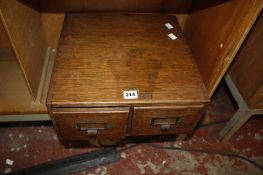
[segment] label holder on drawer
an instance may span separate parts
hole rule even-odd
[[[150,122],[152,126],[160,126],[160,127],[162,131],[165,131],[169,130],[172,126],[176,126],[181,120],[181,118],[179,117],[167,117],[163,118],[157,117],[156,118],[152,118]]]
[[[96,136],[98,133],[98,131],[108,129],[109,127],[110,126],[106,123],[96,123],[82,122],[78,122],[77,124],[76,122],[75,128],[79,131],[86,131],[89,136]]]

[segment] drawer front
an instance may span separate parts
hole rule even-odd
[[[127,124],[128,118],[129,108],[124,107],[122,108],[58,108],[53,110],[52,114],[54,122],[61,137],[65,140],[78,140],[101,139],[111,139],[115,140],[124,138],[126,135]]]
[[[170,106],[166,107],[134,107],[134,113],[132,125],[132,135],[136,136],[137,135],[160,135],[179,134],[183,134],[190,133],[200,119],[200,114],[203,110],[203,106],[189,107],[177,107]]]

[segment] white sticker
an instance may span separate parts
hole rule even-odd
[[[138,95],[137,91],[123,91],[123,95],[124,99],[138,99]]]
[[[13,165],[14,161],[10,159],[6,159],[6,164],[9,165]]]
[[[173,33],[169,33],[171,34],[168,34],[168,37],[173,40],[177,39],[177,38]]]
[[[165,24],[165,25],[168,29],[172,29],[173,28],[172,24],[168,23]]]

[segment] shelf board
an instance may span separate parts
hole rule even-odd
[[[32,113],[30,114],[39,113],[47,113],[47,110],[45,104],[34,103],[22,74],[18,64],[16,61],[0,61],[0,98],[1,96],[0,105],[0,115],[3,114],[19,114]]]

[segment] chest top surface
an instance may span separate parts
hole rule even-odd
[[[61,37],[54,69],[47,103],[53,105],[67,105],[80,106],[84,105],[106,106],[118,104],[146,104],[151,103],[196,104],[208,101],[208,97],[193,57],[190,50],[185,41],[175,16],[161,15],[125,14],[115,14],[107,13],[97,14],[84,13],[80,14],[68,14],[65,21]],[[123,91],[137,91],[138,95],[137,99],[124,100]],[[172,32],[178,38],[173,40],[167,36]],[[165,28],[165,23],[169,23],[174,27],[171,29]]]

